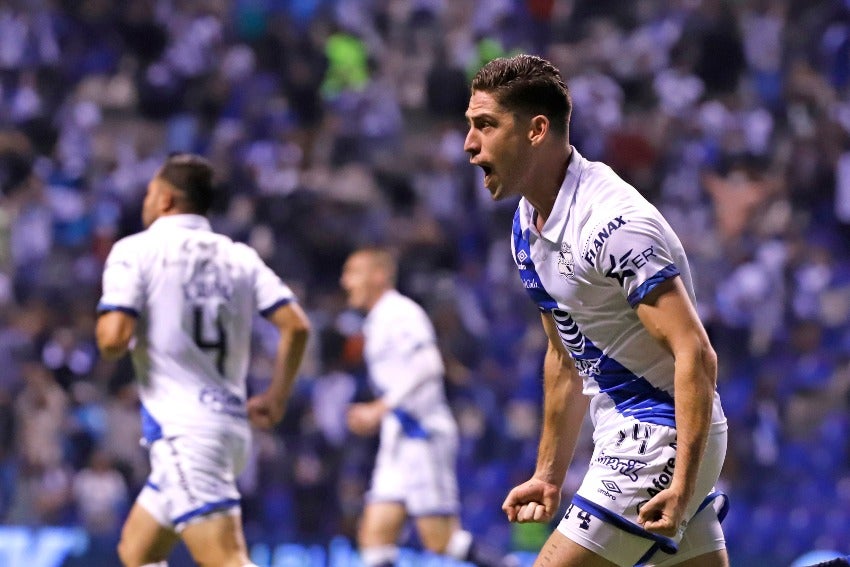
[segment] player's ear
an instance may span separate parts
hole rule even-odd
[[[177,197],[175,189],[169,183],[161,183],[159,194],[159,209],[164,212],[171,211],[177,204]]]
[[[533,146],[538,145],[546,138],[550,125],[549,119],[543,115],[536,115],[531,118],[529,122],[528,139]]]

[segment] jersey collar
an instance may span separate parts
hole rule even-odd
[[[560,188],[550,215],[544,225],[540,236],[551,242],[557,242],[561,240],[566,221],[569,215],[570,209],[575,197],[582,170],[586,161],[573,145],[572,152],[565,177]],[[533,206],[523,197],[522,202],[521,214],[524,231],[532,227]]]
[[[162,216],[157,219],[150,225],[149,230],[153,229],[172,228],[183,228],[199,230],[211,230],[211,226],[208,219],[202,215],[192,214],[175,214]]]

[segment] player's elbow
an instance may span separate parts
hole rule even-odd
[[[135,319],[119,311],[114,311],[101,314],[98,319],[95,331],[96,344],[102,357],[106,359],[116,359],[124,355],[130,347],[135,327]]]
[[[696,355],[696,360],[698,365],[706,379],[712,387],[716,389],[717,379],[718,359],[717,354],[708,340],[703,340],[698,344]]]
[[[305,314],[301,313],[296,317],[295,317],[291,324],[290,329],[294,339],[301,342],[306,342],[312,330],[310,321]]]
[[[117,337],[103,335],[98,332],[97,339],[97,346],[102,358],[109,360],[114,360],[123,356],[128,351],[128,343]]]

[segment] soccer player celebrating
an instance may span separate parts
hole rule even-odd
[[[408,515],[412,516],[420,539],[425,549],[484,567],[502,565],[502,558],[474,542],[472,534],[461,527],[456,469],[458,431],[444,392],[444,367],[432,323],[419,305],[395,289],[397,265],[391,253],[381,248],[362,248],[350,255],[343,268],[340,284],[347,293],[349,306],[368,313],[364,323],[364,355],[370,380],[379,397],[375,401],[351,404],[347,416],[349,427],[357,435],[370,435],[380,431],[379,447],[367,500],[358,533],[358,544],[365,567],[387,567],[395,564],[398,554],[397,541]]]
[[[169,157],[148,185],[141,215],[146,230],[116,242],[107,258],[96,331],[98,347],[105,358],[117,358],[130,350],[140,389],[144,441],[150,452],[151,474],[124,523],[118,553],[125,567],[163,566],[179,537],[199,565],[220,567],[245,567],[251,565],[244,539],[236,478],[244,466],[250,443],[250,425],[267,429],[281,420],[301,362],[309,331],[309,321],[290,290],[250,247],[213,232],[205,216],[213,200],[213,169],[207,160],[197,155],[177,154]],[[246,377],[249,361],[252,319],[257,310],[281,331],[273,374],[267,390],[246,400]]]
[[[585,159],[569,142],[570,95],[558,71],[550,62],[530,55],[492,60],[475,75],[466,116],[469,127],[464,146],[472,164],[484,170],[484,184],[495,200],[520,195],[511,233],[512,252],[523,285],[539,308],[549,343],[544,363],[544,412],[536,469],[531,479],[511,490],[502,507],[511,522],[548,522],[558,511],[562,486],[587,408],[594,424],[594,452],[586,475],[563,518],[540,552],[535,565],[547,567],[665,565],[720,567],[729,565],[720,521],[726,501],[714,489],[726,453],[727,425],[716,389],[716,356],[696,311],[691,273],[681,243],[661,214],[634,189],[604,164]]]

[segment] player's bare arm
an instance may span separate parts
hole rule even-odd
[[[693,496],[698,472],[706,444],[711,420],[713,399],[716,386],[717,362],[714,350],[680,279],[675,277],[659,285],[636,309],[636,313],[648,331],[670,351],[675,360],[675,411],[677,434],[677,451],[676,466],[670,487],[656,495],[641,509],[639,520],[647,530],[670,536],[675,534],[687,503]]]
[[[543,313],[542,321],[549,340],[544,365],[544,398],[543,421],[535,473],[529,481],[514,488],[508,495],[502,506],[510,522],[548,522],[557,513],[560,502],[561,488],[574,452],[582,423],[589,404],[589,398],[582,393],[582,382],[569,355],[561,342],[551,314]]]
[[[113,360],[121,357],[127,352],[135,330],[136,318],[126,313],[117,310],[103,313],[98,317],[96,328],[96,339],[98,348],[103,358]]]
[[[247,405],[248,414],[252,424],[258,428],[271,428],[282,419],[303,357],[310,331],[310,323],[302,308],[296,302],[290,302],[271,313],[268,318],[278,329],[280,334],[271,384],[265,392],[249,399]]]

